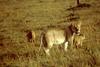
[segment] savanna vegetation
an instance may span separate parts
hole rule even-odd
[[[0,67],[100,67],[100,0],[79,0],[80,3],[77,7],[77,0],[0,0]],[[69,45],[67,53],[62,49],[55,47],[52,48],[50,52],[51,54],[51,56],[47,56],[42,49],[39,52],[40,40],[40,35],[43,30],[47,30],[46,29],[55,27],[56,28],[64,28],[69,24],[72,22],[78,22],[76,21],[80,21],[82,22],[81,33],[85,34],[86,38],[84,42],[82,47],[77,49],[75,48],[71,49]],[[27,39],[27,30],[32,30],[36,32],[36,39],[34,43],[28,42]]]

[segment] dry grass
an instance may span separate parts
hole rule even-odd
[[[75,15],[77,15],[81,18],[79,20],[83,21],[82,22],[82,30],[80,31],[86,35],[86,39],[83,44],[83,47],[78,49],[71,49],[69,46],[68,52],[65,52],[61,49],[57,49],[57,47],[52,48],[50,52],[51,54],[51,56],[50,57],[46,56],[43,50],[42,49],[39,53],[40,38],[40,34],[43,29],[47,29],[51,27],[57,27],[64,28],[69,22],[67,22],[67,17],[73,12],[70,10],[66,10],[69,9],[71,5],[72,7],[76,6],[74,0],[32,0],[0,0],[0,67],[100,67],[100,21],[99,16],[100,18],[100,1],[98,0],[80,0],[82,4],[83,3],[89,4],[92,6],[90,7],[78,7],[80,8],[73,10],[75,11]],[[27,30],[34,30],[37,34],[37,36],[35,44],[33,43],[29,43],[27,40],[26,33],[25,31]]]

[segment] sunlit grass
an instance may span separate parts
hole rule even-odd
[[[99,67],[100,65],[100,25],[99,18],[100,12],[99,7],[100,7],[99,3],[100,1],[90,0],[92,1],[86,0],[81,0],[81,3],[85,3],[85,2],[91,5],[91,7],[89,8],[81,8],[77,10],[74,12],[80,16],[80,20],[82,21],[82,28],[81,32],[86,35],[86,38],[84,42],[83,43],[83,47],[82,47],[78,49],[75,48],[71,49],[69,45],[68,50],[66,53],[63,49],[60,49],[57,47],[56,46],[52,48],[50,52],[51,54],[51,56],[47,56],[43,50],[39,51],[40,43],[40,35],[43,30],[53,27],[60,28],[65,28],[70,22],[67,21],[67,16],[73,11],[68,11],[67,9],[76,5],[74,1],[74,0],[52,0],[53,1],[45,0],[12,0],[1,0],[0,3],[0,67],[42,67]],[[26,33],[25,31],[28,30],[33,30],[37,33],[36,36],[37,36],[36,41],[35,43],[31,43],[27,41]]]

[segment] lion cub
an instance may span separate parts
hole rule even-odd
[[[34,42],[36,37],[36,35],[35,31],[33,31],[29,30],[27,34],[27,35],[28,42]]]
[[[74,36],[73,43],[74,44],[76,48],[81,47],[83,42],[85,38],[85,35],[81,34],[77,34]]]

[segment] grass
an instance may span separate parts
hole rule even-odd
[[[43,30],[52,27],[57,27],[63,28],[71,22],[67,21],[68,16],[73,12],[70,10],[66,10],[72,6],[72,7],[76,6],[74,0],[32,0],[0,0],[0,67],[100,67],[100,18],[99,20],[100,14],[100,7],[99,0],[80,0],[82,4],[83,3],[90,4],[90,7],[84,7],[77,9],[74,10],[75,14],[78,14],[82,23],[82,28],[81,32],[85,34],[86,36],[86,38],[83,44],[83,47],[78,49],[71,49],[69,46],[68,52],[64,52],[63,50],[59,49],[56,48],[58,47],[53,47],[50,52],[51,54],[51,56],[50,57],[46,56],[43,50],[41,49],[40,53],[39,51],[40,39],[40,35]],[[34,30],[37,34],[36,42],[35,43],[31,43],[27,41],[26,33],[25,31],[30,29],[30,30]],[[72,20],[77,23],[77,19],[76,21]]]

